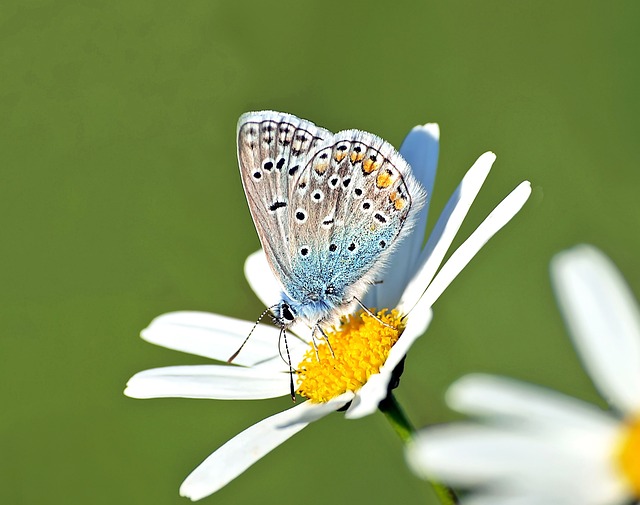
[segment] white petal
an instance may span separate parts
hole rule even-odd
[[[227,361],[238,349],[253,328],[254,323],[205,312],[191,312],[186,311],[168,313],[155,318],[148,327],[141,332],[142,338],[149,342],[171,349],[222,361]],[[258,325],[245,346],[234,360],[234,364],[250,366],[270,359],[278,355],[278,339],[279,331],[274,327],[263,325]]]
[[[180,494],[194,501],[205,497],[215,492],[227,484],[268,453],[305,427],[309,423],[301,422],[291,424],[292,419],[299,419],[301,415],[312,412],[311,420],[317,419],[333,411],[327,409],[327,404],[314,404],[310,402],[306,402],[290,409],[270,417],[250,427],[227,442],[201,463],[186,479],[181,486]]]
[[[553,430],[578,430],[587,432],[608,430],[612,433],[618,429],[618,422],[610,415],[592,405],[554,391],[506,378],[483,374],[470,374],[456,381],[447,391],[446,400],[451,408],[467,414],[494,417],[520,424],[534,426],[538,429]]]
[[[400,303],[409,309],[413,307],[433,278],[464,219],[472,203],[475,199],[491,168],[495,158],[494,153],[484,153],[469,170],[449,200],[437,222],[419,259],[417,273],[405,291]]]
[[[433,478],[452,485],[468,487],[480,485],[512,472],[515,464],[522,462],[531,464],[538,453],[538,444],[533,440],[518,434],[501,431],[492,427],[462,423],[429,428],[419,432],[407,450],[408,465],[419,475],[428,478]]]
[[[603,395],[614,405],[627,412],[636,414],[640,413],[640,310],[635,298],[615,265],[603,254],[593,247],[582,245],[557,255],[552,262],[552,274],[557,297],[575,344],[593,380]]]
[[[455,425],[425,429],[417,435],[407,455],[410,466],[420,475],[431,477],[454,486],[469,487],[479,486],[505,496],[548,497],[547,503],[561,504],[588,503],[603,505],[609,503],[620,503],[625,496],[625,485],[613,470],[610,455],[616,439],[606,433],[594,432],[580,437],[581,446],[573,444],[574,440],[554,439],[531,432],[522,432],[501,428],[459,423]]]
[[[124,394],[133,398],[154,398],[171,397],[217,399],[259,399],[279,397],[289,394],[290,388],[290,375],[286,373],[269,372],[232,366],[210,365],[198,365],[194,366],[176,366],[152,369],[141,372],[133,376],[128,382]]]
[[[404,140],[400,148],[399,152],[410,165],[415,176],[430,196],[432,194],[436,172],[439,152],[439,144],[440,132],[438,123],[427,123],[427,124],[415,126]]]
[[[387,389],[391,376],[391,372],[382,373],[382,370],[377,374],[372,375],[357,393],[344,416],[349,419],[358,419],[367,416],[376,412],[379,404],[387,395]]]
[[[247,257],[244,268],[246,277],[249,284],[257,296],[266,307],[270,307],[278,303],[281,299],[281,294],[282,288],[273,274],[265,255],[264,250],[260,249]]]
[[[288,426],[289,424],[308,423],[316,420],[330,413],[339,409],[348,403],[353,399],[354,395],[352,392],[346,392],[324,403],[316,404],[316,408],[303,409],[299,410],[296,415],[292,415],[288,420],[287,423],[281,426]]]
[[[380,308],[396,306],[408,281],[412,278],[416,271],[418,258],[422,249],[430,199],[432,194],[437,165],[439,148],[439,129],[437,124],[431,123],[421,126],[414,127],[404,141],[400,149],[400,153],[412,167],[412,172],[427,192],[427,202],[418,215],[413,228],[394,251],[389,267],[385,272],[383,283],[373,287],[364,302],[369,306]]]
[[[525,496],[501,493],[494,491],[495,492],[474,493],[473,495],[466,497],[461,500],[461,505],[550,505],[549,496],[542,496],[543,490],[540,496]],[[570,505],[566,504],[554,503],[554,505]]]
[[[447,262],[442,268],[422,296],[427,299],[429,304],[433,304],[447,287],[485,244],[492,237],[518,213],[531,194],[531,187],[529,182],[525,181],[517,187],[499,204],[470,236],[451,256]],[[416,292],[409,285],[400,306],[411,307],[410,303]]]
[[[388,387],[393,371],[407,353],[412,344],[425,332],[432,318],[432,312],[430,307],[419,303],[409,316],[407,327],[391,350],[387,359],[378,374],[372,375],[364,385],[357,393],[345,415],[346,418],[353,419],[364,417],[373,413],[377,410],[379,403],[386,397]]]

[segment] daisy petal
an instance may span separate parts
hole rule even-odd
[[[532,456],[537,456],[537,445],[528,437],[524,437],[491,427],[466,423],[457,424],[428,428],[418,433],[407,450],[407,460],[413,471],[424,478],[435,478],[454,486],[471,487],[480,485],[509,473],[513,468],[515,463],[521,461],[531,461]]]
[[[404,238],[401,244],[394,250],[393,261],[384,276],[384,283],[372,289],[366,301],[368,306],[379,307],[391,307],[396,306],[407,282],[415,273],[417,262],[423,243],[427,220],[429,200],[432,194],[437,165],[439,149],[439,126],[433,122],[425,125],[414,127],[404,141],[400,149],[400,153],[409,164],[416,179],[421,182],[427,194],[427,202],[418,215],[413,228]]]
[[[237,351],[252,329],[255,324],[249,322],[206,312],[196,312],[183,311],[164,314],[154,319],[148,327],[141,332],[141,337],[145,340],[154,344],[168,348],[221,361],[226,361]],[[233,360],[236,365],[252,366],[277,356],[277,348],[279,331],[274,327],[263,325],[258,325],[240,354]]]
[[[289,424],[304,423],[309,423],[319,419],[334,411],[338,410],[351,401],[354,396],[352,392],[348,391],[326,402],[315,404],[318,407],[313,409],[300,410],[287,421]],[[286,424],[282,426],[289,426]]]
[[[495,155],[489,152],[482,155],[469,170],[449,200],[438,220],[420,257],[416,275],[405,290],[401,303],[409,309],[413,307],[431,281],[442,261],[447,251],[487,176],[495,159]]]
[[[588,432],[598,430],[616,430],[617,424],[613,418],[595,406],[551,390],[507,378],[484,374],[469,374],[456,381],[447,392],[446,399],[448,406],[460,412],[473,415],[500,418],[521,424],[534,424],[539,428],[558,430],[564,429],[581,430]]]
[[[128,382],[124,392],[128,397],[143,399],[169,397],[219,399],[260,399],[284,396],[289,393],[290,376],[286,373],[269,372],[231,366],[209,365],[197,365],[193,366],[174,366],[147,370],[134,375]]]
[[[420,475],[435,477],[456,486],[469,487],[497,483],[514,488],[534,490],[539,486],[543,491],[545,481],[560,479],[565,482],[569,473],[566,468],[580,466],[582,471],[599,467],[598,459],[606,459],[606,452],[594,455],[592,451],[576,453],[575,448],[530,432],[520,432],[502,428],[466,423],[424,429],[417,435],[407,454],[410,466]]]
[[[488,492],[480,494],[474,494],[471,496],[467,497],[461,502],[465,505],[548,505],[551,503],[548,497],[544,496],[529,496],[517,495],[494,492],[495,493]],[[557,503],[554,505],[563,505],[558,503]]]
[[[292,423],[292,419],[297,419],[310,412],[317,411],[318,415],[314,419],[324,416],[331,412],[326,410],[325,405],[306,402],[297,406],[263,420],[247,429],[227,442],[201,463],[185,480],[180,488],[180,495],[187,497],[194,501],[201,499],[215,492],[237,477],[252,465],[275,448],[306,427],[308,423],[302,422]]]
[[[431,306],[460,272],[487,242],[492,237],[518,213],[531,194],[531,187],[529,182],[525,181],[517,187],[498,205],[470,236],[451,256],[428,287],[423,295]],[[401,303],[405,309],[411,307],[410,303],[417,292],[409,285]]]
[[[436,172],[439,152],[439,144],[440,132],[438,123],[426,123],[428,124],[415,126],[403,141],[399,151],[412,168],[413,173],[417,180],[422,184],[428,195],[432,195]]]
[[[426,330],[432,318],[432,312],[429,306],[419,303],[409,317],[407,327],[391,350],[384,364],[378,374],[372,375],[357,393],[345,415],[346,418],[353,419],[364,417],[373,413],[377,410],[379,404],[387,395],[388,387],[393,371],[407,353],[411,346]]]
[[[592,246],[582,245],[559,254],[552,261],[552,277],[558,300],[575,345],[596,385],[607,400],[612,404],[627,412],[636,414],[640,412],[640,319],[640,310],[633,294],[614,264],[603,254]]]
[[[266,307],[270,307],[279,302],[281,298],[281,287],[272,272],[265,255],[264,250],[261,249],[248,256],[244,266],[245,276],[252,289],[257,296]]]
[[[617,440],[608,433],[593,432],[578,439],[551,438],[537,432],[512,430],[508,427],[494,427],[464,423],[426,429],[417,434],[407,452],[408,465],[419,475],[445,482],[455,487],[480,487],[503,496],[548,497],[543,503],[566,504],[582,503],[589,504],[620,503],[627,490],[610,462],[611,447]]]

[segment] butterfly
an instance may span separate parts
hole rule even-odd
[[[336,324],[341,316],[352,311],[361,301],[369,286],[375,283],[396,247],[411,228],[426,199],[426,193],[414,176],[409,165],[389,143],[373,134],[357,130],[346,130],[335,134],[310,122],[290,114],[272,111],[247,112],[239,118],[237,130],[238,159],[243,186],[250,211],[270,268],[281,286],[281,300],[273,307],[274,321],[283,330],[300,319],[314,329]]]

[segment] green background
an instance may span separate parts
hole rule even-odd
[[[377,133],[397,146],[415,123],[439,122],[442,148],[429,226],[465,172],[482,152],[492,149],[499,157],[455,244],[459,244],[503,197],[523,179],[531,180],[535,191],[522,212],[482,251],[436,304],[433,325],[410,353],[398,397],[418,427],[455,418],[441,397],[449,382],[469,371],[497,372],[539,383],[602,404],[572,349],[552,295],[547,268],[552,254],[580,242],[594,243],[613,258],[638,293],[640,289],[638,214],[639,167],[640,5],[636,2],[512,2],[508,1],[394,2],[321,2],[117,1],[106,2],[54,1],[4,2],[0,14],[0,286],[0,393],[0,504],[179,504],[178,488],[184,477],[213,450],[245,427],[292,404],[289,399],[237,402],[170,399],[139,401],[122,396],[125,381],[137,371],[158,366],[202,363],[206,360],[148,345],[137,336],[154,316],[173,310],[197,308],[254,321],[263,309],[243,279],[243,261],[259,244],[245,202],[236,164],[235,125],[241,112],[265,108],[291,112],[330,129],[359,128]],[[404,466],[401,443],[380,414],[354,422],[336,413],[304,430],[204,503],[408,503],[435,503],[428,485],[412,476]]]

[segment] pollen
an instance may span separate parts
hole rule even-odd
[[[391,349],[404,329],[405,323],[398,311],[383,309],[374,317],[363,311],[343,318],[340,327],[334,331],[325,332],[330,345],[323,341],[317,345],[317,352],[310,348],[297,368],[298,379],[297,393],[316,403],[323,403],[348,391],[356,392],[368,381],[371,376],[377,374],[386,360]]]
[[[636,417],[625,425],[618,454],[618,462],[621,470],[636,497],[640,499],[640,417]]]

